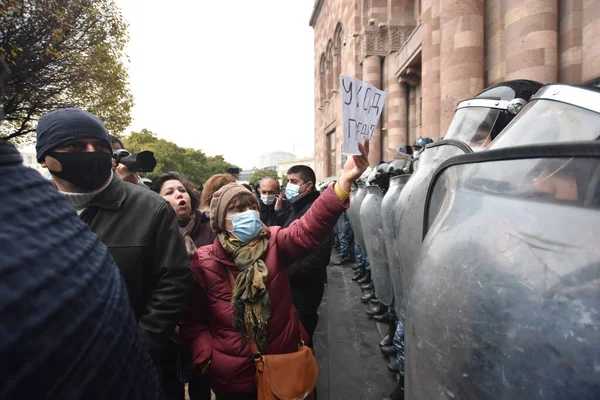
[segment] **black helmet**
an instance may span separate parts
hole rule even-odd
[[[431,143],[433,143],[433,140],[427,137],[420,137],[415,140],[413,147],[423,148],[424,147],[428,144]]]
[[[515,117],[531,98],[543,85],[539,82],[528,80],[514,80],[504,82],[486,89],[473,98],[461,101],[458,105],[453,120],[444,138],[463,141],[473,147],[486,147],[508,124]]]
[[[377,171],[383,173],[388,171],[389,167],[390,164],[386,162],[381,162],[377,167]]]
[[[404,174],[404,169],[408,162],[408,158],[404,158],[406,159],[398,159],[391,162],[389,164],[387,171],[388,173],[397,175],[402,174]]]

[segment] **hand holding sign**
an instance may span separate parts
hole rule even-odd
[[[357,180],[369,166],[369,162],[368,158],[369,152],[369,141],[368,139],[363,143],[358,145],[360,155],[354,155],[348,158],[348,159],[344,166],[342,173],[338,182],[343,190],[350,193],[351,187],[351,183]]]
[[[386,98],[386,93],[369,84],[352,77],[340,75],[340,82],[343,113],[343,144],[342,153],[348,155],[361,154],[358,145],[364,143],[366,139],[371,139],[383,110],[384,103]]]

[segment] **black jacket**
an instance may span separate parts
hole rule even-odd
[[[294,304],[300,314],[311,313],[315,313],[320,305],[322,299],[326,277],[326,269],[330,261],[331,251],[331,235],[316,251],[315,251],[303,259],[291,265],[289,272],[290,285],[291,285]],[[294,221],[301,218],[308,210],[319,196],[319,192],[315,191],[292,203],[291,212],[286,222],[282,227],[287,227]]]
[[[80,216],[90,227],[108,248],[118,266],[127,286],[130,302],[141,329],[144,334],[150,351],[161,351],[168,340],[181,316],[191,293],[192,281],[189,260],[183,239],[179,231],[175,213],[170,204],[157,194],[140,186],[124,182],[115,175],[108,187],[96,196]]]
[[[276,203],[269,205],[264,204],[261,199],[259,200],[260,208],[260,218],[263,223],[267,226],[283,226],[287,220],[291,211],[291,203],[284,199],[282,202],[282,208],[276,212],[274,208]]]

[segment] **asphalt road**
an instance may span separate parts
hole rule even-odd
[[[319,323],[314,336],[316,357],[319,365],[319,379],[317,387],[318,400],[380,400],[391,392],[396,384],[395,378],[387,369],[387,361],[379,351],[380,332],[375,321],[367,319],[365,312],[367,306],[360,302],[361,290],[357,284],[351,280],[353,273],[352,268],[329,265],[328,270],[328,285],[319,313]],[[332,263],[337,258],[332,253]]]

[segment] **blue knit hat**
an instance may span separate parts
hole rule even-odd
[[[74,139],[87,138],[93,138],[105,141],[109,149],[112,148],[109,134],[100,119],[94,115],[90,113],[77,108],[66,108],[50,112],[41,117],[36,128],[37,142],[36,146],[38,162],[42,162],[46,153],[63,144]]]
[[[0,368],[0,400],[26,399],[49,400],[59,399],[80,400],[126,400],[135,399],[160,400],[160,387],[154,366],[128,300],[126,287],[106,247],[77,215],[64,196],[36,171],[23,165],[18,150],[7,141],[0,140],[0,248]]]

